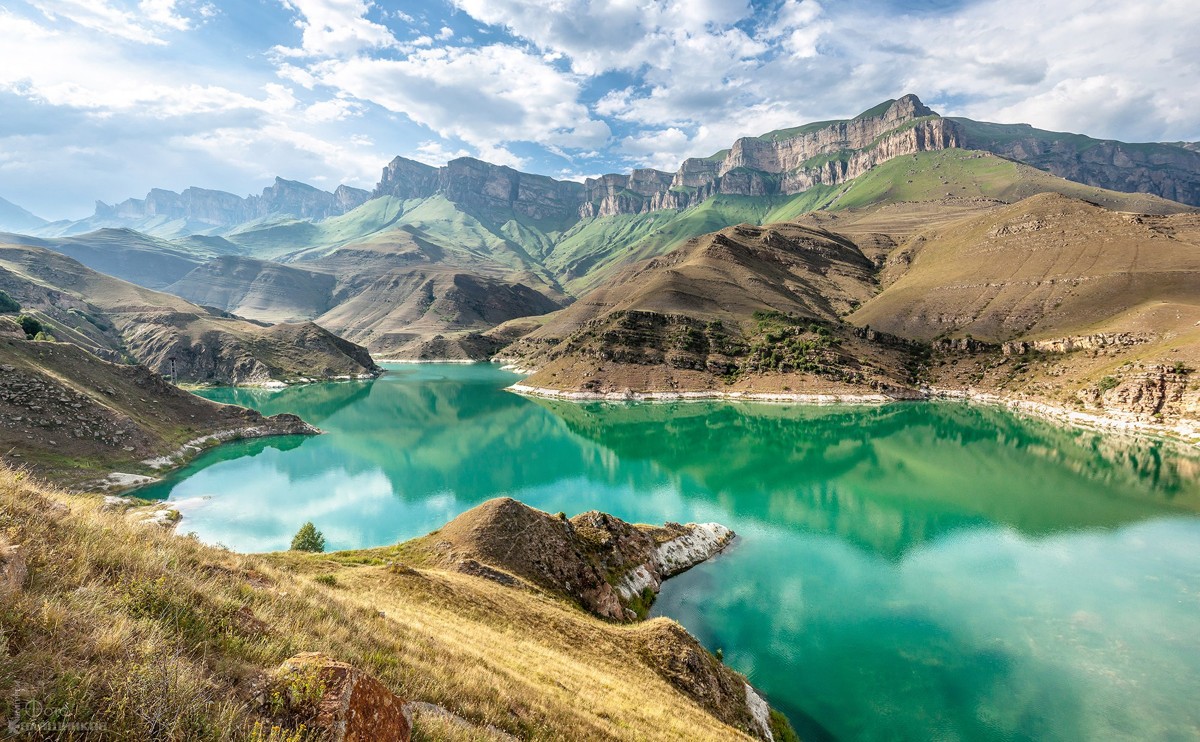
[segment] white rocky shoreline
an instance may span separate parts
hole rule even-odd
[[[716,400],[824,406],[835,405],[855,406],[888,404],[898,402],[942,400],[967,402],[1001,407],[1017,413],[1074,427],[1108,432],[1170,439],[1200,447],[1200,421],[1186,419],[1173,422],[1158,422],[1128,415],[1087,412],[1045,402],[1012,397],[973,389],[922,388],[905,395],[890,395],[878,393],[854,394],[772,393],[710,390],[692,391],[624,391],[607,393],[553,389],[517,383],[507,387],[508,391],[527,396],[570,401],[651,402],[708,401]]]

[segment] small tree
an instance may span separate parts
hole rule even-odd
[[[309,552],[323,552],[325,548],[325,540],[323,534],[315,528],[312,522],[306,522],[299,530],[293,539],[291,545],[291,550],[295,550]]]
[[[0,291],[0,313],[15,313],[20,311],[20,304],[4,291]]]

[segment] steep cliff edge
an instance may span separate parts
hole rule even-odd
[[[952,117],[951,122],[958,135],[959,146],[987,151],[1028,164],[1072,181],[1116,191],[1149,193],[1192,206],[1200,206],[1200,154],[1195,143],[1168,144],[1148,143],[1128,143],[1111,140],[1101,140],[1078,134],[1039,130],[1027,124],[997,124]]]
[[[835,186],[857,177],[876,165],[899,156],[960,146],[956,130],[913,95],[908,95],[896,100],[889,100],[849,120],[817,123],[737,140],[730,149],[712,157],[687,159],[674,175],[655,170],[636,170],[630,175],[611,174],[585,181],[587,200],[579,209],[583,217],[649,212],[662,209],[684,209],[719,194],[749,196],[794,195],[818,186]]]

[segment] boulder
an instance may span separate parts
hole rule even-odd
[[[337,661],[322,653],[308,652],[298,654],[284,662],[276,673],[275,682],[283,688],[293,713],[307,717],[306,724],[311,728],[317,729],[333,742],[407,742],[410,738],[410,723],[405,713],[403,701],[378,680],[346,663]],[[298,684],[310,690],[297,696],[287,692]],[[314,693],[312,679],[319,679]]]
[[[27,567],[23,547],[19,545],[10,545],[0,540],[0,595],[7,595],[21,590],[27,576]]]

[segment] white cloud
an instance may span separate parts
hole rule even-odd
[[[179,14],[176,7],[176,0],[140,0],[138,6],[141,14],[151,22],[179,30],[186,30],[192,27],[192,20]],[[207,12],[201,9],[201,13]]]
[[[55,21],[65,20],[84,28],[133,42],[154,45],[164,45],[168,42],[159,33],[165,30],[183,31],[193,27],[192,20],[178,12],[175,0],[141,0],[136,13],[115,6],[106,0],[32,0],[31,5],[39,10],[48,20]],[[203,7],[199,12],[204,15]]]
[[[369,49],[396,46],[396,40],[385,26],[369,20],[365,17],[369,9],[369,3],[364,0],[280,0],[284,7],[297,12],[300,16],[295,25],[302,30],[302,42],[299,48],[276,46],[274,50],[286,56],[331,57],[351,55]]]
[[[528,141],[567,144],[571,146],[595,146],[608,138],[608,126],[594,119],[579,101],[580,83],[574,76],[561,72],[540,58],[515,47],[495,45],[471,49],[459,47],[416,50],[403,59],[374,59],[363,57],[329,61],[313,66],[311,72],[324,85],[405,116],[446,138],[457,138],[481,149],[496,146],[503,142]]]

